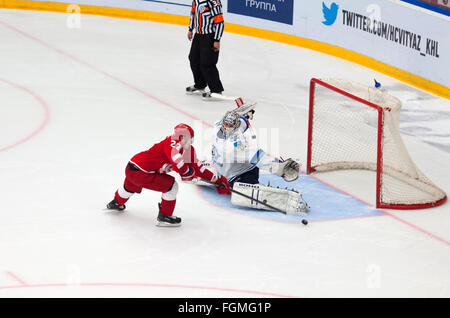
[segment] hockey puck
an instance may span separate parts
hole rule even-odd
[[[301,222],[303,223],[301,224],[307,225],[308,223],[309,222],[305,219],[304,218]]]

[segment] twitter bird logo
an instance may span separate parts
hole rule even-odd
[[[333,2],[330,6],[330,8],[327,7],[323,1],[322,3],[323,8],[322,10],[324,17],[325,21],[322,21],[323,24],[329,26],[335,23],[337,17],[338,11],[339,6],[335,3]]]

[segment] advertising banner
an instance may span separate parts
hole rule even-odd
[[[262,1],[254,0],[233,0],[228,2],[227,11],[231,13],[253,17],[293,25],[293,14],[294,0],[266,0]]]

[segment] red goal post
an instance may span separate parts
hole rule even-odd
[[[376,208],[405,209],[415,209],[432,207],[443,204],[447,198],[446,194],[429,180],[414,164],[401,138],[399,128],[399,122],[401,103],[397,98],[379,89],[362,85],[348,80],[338,79],[329,79],[323,80],[312,78],[310,84],[307,160],[307,174],[323,171],[328,171],[344,169],[360,169],[376,171]]]

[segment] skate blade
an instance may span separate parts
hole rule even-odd
[[[240,97],[233,96],[229,96],[222,94],[215,93],[211,93],[211,95],[206,97],[202,96],[202,99],[205,101],[233,101]]]
[[[170,223],[157,221],[156,224],[156,226],[161,227],[180,227],[181,225],[181,223],[174,223],[176,224]]]
[[[198,95],[202,96],[202,95],[207,92],[203,90],[196,90],[198,91],[190,92],[186,91],[186,95]]]
[[[125,211],[125,209],[121,210],[114,209],[104,208],[101,210],[115,213],[124,213]]]

